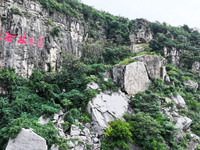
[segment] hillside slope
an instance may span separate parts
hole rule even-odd
[[[78,150],[83,149],[101,149],[105,150],[114,149],[141,149],[148,150],[183,149],[192,150],[199,149],[200,135],[200,117],[199,113],[200,107],[200,56],[200,33],[194,29],[190,29],[187,25],[177,27],[173,27],[164,23],[153,23],[143,19],[130,20],[125,18],[98,11],[76,0],[32,0],[28,1],[18,0],[3,0],[0,4],[0,67],[0,85],[1,89],[0,106],[0,142],[2,150],[22,149],[28,146],[32,147],[36,144],[41,149],[61,150],[72,149]]]

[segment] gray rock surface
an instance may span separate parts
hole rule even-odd
[[[113,69],[113,77],[114,82],[115,82],[121,85],[122,90],[129,94],[135,94],[141,91],[146,91],[144,90],[148,89],[149,84],[150,80],[149,81],[148,75],[145,66],[146,65],[142,62],[134,62],[125,66],[124,65],[120,66],[121,65],[115,65]]]
[[[144,44],[148,46],[148,44],[153,38],[153,34],[149,28],[148,29],[149,23],[147,20],[143,19],[136,19],[135,24],[134,30],[130,33],[129,37],[131,44],[131,51],[134,52],[139,52],[144,50],[143,46]],[[136,31],[138,32],[135,32]]]
[[[175,104],[178,108],[186,108],[186,104],[184,99],[183,98],[179,93],[178,95],[174,96],[172,96],[172,99]]]
[[[15,139],[9,139],[8,146],[7,144],[6,150],[47,150],[46,140],[32,131],[31,129],[26,129],[22,128],[22,129]]]
[[[170,57],[172,59],[171,63],[175,65],[179,65],[180,63],[180,56],[181,50],[179,50],[173,47],[172,48],[166,47],[164,47],[164,54],[165,58]]]
[[[183,84],[186,86],[191,87],[195,89],[196,92],[198,88],[198,83],[193,81],[187,80],[186,82],[185,80]]]
[[[48,124],[50,120],[50,118],[49,117],[45,118],[46,117],[42,116],[39,118],[38,124],[39,123],[43,125]]]
[[[180,117],[179,116],[175,125],[175,127],[180,128],[182,130],[187,130],[190,126],[192,122],[192,120],[190,118],[181,116]]]
[[[48,63],[50,63],[54,70],[59,69],[61,61],[61,50],[66,51],[64,52],[72,53],[77,56],[81,56],[81,52],[78,49],[79,44],[84,40],[84,36],[86,32],[84,25],[75,19],[68,16],[64,14],[57,12],[50,14],[48,10],[44,9],[39,2],[31,0],[16,1],[12,0],[7,0],[2,2],[4,7],[0,7],[0,15],[5,17],[4,19],[0,19],[0,25],[3,29],[3,38],[7,37],[6,36],[5,32],[12,30],[10,33],[18,36],[10,42],[4,41],[0,42],[0,68],[10,66],[16,68],[16,72],[23,77],[29,77],[35,67],[44,70],[49,70]],[[33,42],[38,44],[40,36],[42,36],[43,42],[43,48],[41,49],[34,45],[29,45],[30,37],[33,37]],[[17,42],[22,35],[24,31],[26,39],[27,44],[22,45]],[[50,33],[54,27],[58,27],[60,31],[59,37],[54,36]],[[12,13],[11,8],[17,8],[23,15],[14,14]],[[53,23],[46,23],[51,22]]]
[[[99,88],[98,84],[94,82],[91,82],[87,84],[87,88],[90,89],[95,90],[99,89]]]
[[[197,61],[192,64],[192,69],[198,73],[199,73],[199,77],[200,75],[200,62],[197,62]]]
[[[71,125],[70,132],[71,137],[72,136],[76,136],[80,135],[81,131],[79,127],[75,125]]]
[[[146,55],[143,55],[135,57],[132,58],[140,62],[133,62],[129,64],[125,65],[115,65],[113,68],[113,78],[114,82],[118,83],[121,87],[122,91],[124,91],[129,94],[136,94],[141,91],[144,91],[149,88],[148,87],[149,85],[150,79],[159,78],[160,78],[164,79],[166,75],[166,70],[164,64],[165,66],[165,62],[164,58],[163,61],[160,56]]]
[[[145,55],[147,54],[143,55],[134,57],[132,58],[135,59],[141,62],[145,62],[144,63],[146,67],[146,69],[150,79],[159,78],[164,79],[165,75],[166,77],[166,72],[165,65],[166,63],[164,59],[159,56],[149,55]]]
[[[102,92],[99,94],[88,103],[88,108],[87,106],[88,111],[92,116],[92,120],[97,122],[100,127],[105,128],[108,126],[108,122],[112,121],[116,118],[121,118],[127,110],[128,108],[128,99],[126,95],[120,91],[119,92],[115,92],[110,94],[104,93]],[[97,127],[98,129],[98,126]]]

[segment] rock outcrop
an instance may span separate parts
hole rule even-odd
[[[67,143],[69,147],[69,149],[74,150],[86,150],[88,145],[89,147],[90,145],[90,149],[95,150],[96,148],[96,150],[100,149],[100,144],[101,146],[100,140],[101,139],[97,138],[97,134],[95,132],[91,132],[89,128],[85,126],[89,126],[90,128],[91,126],[89,123],[85,125],[84,125],[77,120],[76,119],[76,124],[77,122],[78,126],[75,125],[71,125],[70,132],[66,137],[68,141]],[[73,140],[73,139],[77,139],[78,140]],[[80,128],[81,126],[82,128],[82,129]]]
[[[139,56],[132,58],[141,62],[144,62],[148,75],[150,79],[157,79],[159,78],[164,79],[164,78],[166,75],[166,71],[165,67],[166,63],[164,59],[165,58],[163,58],[159,56],[145,55],[141,55],[143,56]]]
[[[177,108],[186,108],[186,104],[184,99],[183,98],[179,93],[178,95],[174,96],[172,96],[172,99]]]
[[[2,27],[2,37],[5,38],[6,36],[5,32],[8,32],[13,35],[17,35],[17,37],[13,38],[11,43],[5,40],[1,40],[0,45],[0,67],[5,67],[10,66],[16,68],[16,72],[23,77],[27,77],[31,74],[33,69],[36,68],[47,70],[49,69],[48,64],[50,64],[54,70],[60,68],[61,56],[61,50],[79,56],[82,54],[78,51],[78,45],[83,41],[85,32],[86,32],[84,26],[78,21],[66,15],[59,12],[51,13],[47,10],[42,7],[40,3],[32,0],[28,1],[20,1],[8,0],[1,2],[0,10],[0,27]],[[26,44],[21,44],[17,41],[23,36],[23,32],[26,38],[25,40]],[[43,46],[41,49],[37,47],[39,42],[41,36],[43,41]],[[12,8],[20,11],[22,15],[13,13]],[[33,37],[33,42],[37,44],[29,45],[31,37]],[[56,32],[60,33],[58,37],[53,35]]]
[[[153,34],[149,28],[148,29],[149,23],[147,20],[141,19],[136,19],[134,30],[134,31],[131,32],[129,36],[131,44],[131,51],[133,52],[137,52],[144,51],[144,45],[148,46],[148,44],[153,38]],[[136,31],[138,32],[135,32]]]
[[[135,57],[132,58],[136,60],[141,62],[134,62],[127,65],[115,65],[113,69],[113,81],[121,85],[122,90],[129,94],[136,94],[141,91],[145,91],[149,86],[150,79],[159,78],[160,78],[164,79],[166,72],[164,64],[165,61],[160,58],[160,56],[147,55],[144,55]]]
[[[185,82],[184,80],[184,84],[183,82],[184,86],[187,86],[195,89],[196,92],[198,88],[198,83],[193,81],[187,80]]]
[[[121,85],[122,90],[129,94],[135,94],[141,91],[146,91],[144,90],[148,89],[150,80],[149,79],[145,65],[143,62],[133,62],[133,63],[126,65],[115,65],[113,69],[114,82],[115,82]]]
[[[164,57],[166,58],[170,57],[171,59],[171,63],[178,66],[180,63],[180,56],[181,50],[179,50],[173,47],[170,48],[165,46],[164,49]]]
[[[40,136],[36,134],[30,129],[26,129],[22,128],[22,129],[15,139],[9,139],[8,146],[7,144],[6,150],[47,150],[46,140]]]
[[[61,109],[58,113],[54,114],[52,121],[54,123],[55,127],[58,131],[58,137],[62,138],[66,140],[67,140],[67,144],[70,150],[86,150],[88,145],[92,150],[94,149],[98,150],[99,149],[101,144],[100,142],[99,135],[97,132],[93,132],[92,129],[93,129],[91,124],[89,123],[84,124],[80,122],[76,119],[75,120],[76,125],[74,124],[71,125],[69,131],[67,131],[63,128],[62,124],[65,123],[64,118],[65,114]],[[39,119],[38,123],[43,124],[47,124],[50,120],[50,118],[44,118],[42,115]],[[51,150],[59,150],[59,146],[52,145],[50,149]]]
[[[195,71],[199,73],[199,77],[200,75],[200,63],[196,61],[196,63],[195,61],[192,65],[192,69]]]
[[[113,121],[117,118],[121,118],[128,109],[128,98],[125,94],[120,91],[119,92],[109,93],[102,92],[99,94],[88,103],[88,111],[92,116],[92,118],[94,126],[93,125],[94,130],[98,132],[100,135],[103,134],[103,129],[104,129],[109,125],[108,122]]]

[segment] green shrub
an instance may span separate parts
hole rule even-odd
[[[164,142],[164,138],[162,136],[162,129],[163,131],[162,125],[147,114],[140,112],[133,116],[131,116],[125,115],[126,120],[130,123],[130,126],[134,129],[132,133],[133,135],[133,140],[141,146],[145,150],[153,150],[157,148],[158,149],[165,149],[165,147],[163,143]]]
[[[119,65],[127,65],[133,62],[138,62],[138,60],[136,60],[131,57],[124,59],[123,61],[119,62]]]
[[[60,34],[60,30],[59,27],[54,27],[50,32],[50,33],[53,37],[57,36],[57,38]]]
[[[104,134],[106,137],[108,141],[107,141],[111,146],[112,147],[114,148],[116,146],[125,150],[128,150],[129,148],[128,143],[127,145],[128,140],[129,142],[133,142],[132,137],[132,132],[134,132],[133,128],[131,128],[130,124],[126,122],[125,123],[120,120],[116,120],[114,121],[109,123],[109,125],[104,133]]]
[[[64,120],[68,122],[70,127],[71,125],[72,124],[76,123],[75,120],[75,119],[79,119],[81,115],[78,109],[74,108],[70,110],[65,114]]]
[[[53,26],[54,24],[51,19],[47,19],[49,20],[45,21],[45,24],[48,25]]]
[[[11,8],[12,15],[13,14],[22,15],[21,11],[17,8]]]

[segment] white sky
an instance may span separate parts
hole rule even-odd
[[[117,15],[129,18],[129,19],[144,18],[150,21],[154,21],[165,22],[173,26],[177,26],[185,24],[192,28],[195,27],[200,28],[200,0],[80,0],[84,3],[94,7],[95,8],[99,10],[103,10],[110,13],[114,15]]]

